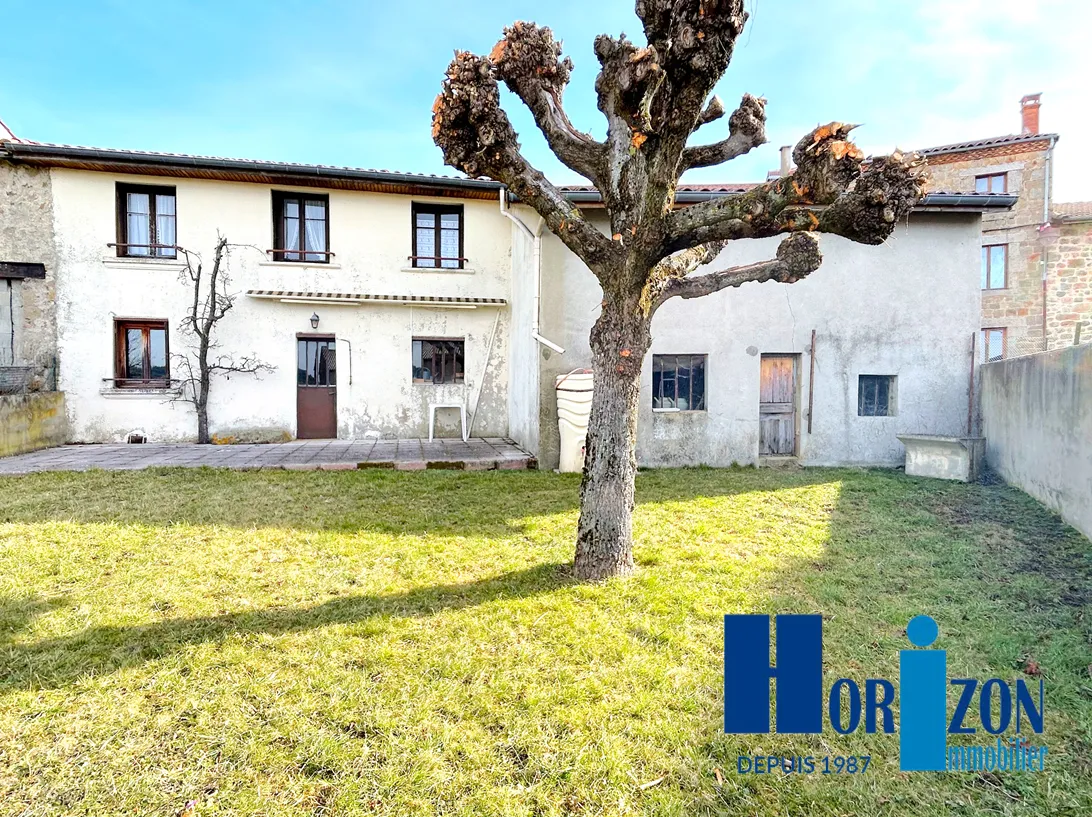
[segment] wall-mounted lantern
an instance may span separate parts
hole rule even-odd
[[[317,313],[313,313],[310,319],[310,323],[313,329],[317,329],[319,324],[320,319]]]

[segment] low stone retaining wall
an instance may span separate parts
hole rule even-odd
[[[26,394],[0,395],[0,456],[8,456],[64,444],[67,436],[67,422],[63,392],[34,392]]]

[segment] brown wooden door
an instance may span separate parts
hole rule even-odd
[[[796,357],[792,355],[763,355],[761,359],[760,392],[760,455],[775,456],[793,456],[796,451]]]
[[[311,337],[297,338],[297,439],[337,438],[336,362],[335,339],[331,337]]]

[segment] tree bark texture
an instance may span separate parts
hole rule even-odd
[[[593,580],[629,573],[634,567],[632,544],[632,516],[635,502],[636,440],[642,361],[651,343],[650,318],[646,317],[636,297],[608,299],[591,332],[594,384],[580,497],[581,503],[574,569],[581,578]]]
[[[693,298],[756,281],[792,283],[814,271],[822,263],[817,234],[827,231],[864,244],[881,244],[924,194],[923,163],[917,156],[898,153],[867,159],[848,137],[854,126],[836,122],[816,127],[795,146],[795,172],[742,193],[680,208],[674,199],[681,175],[689,169],[719,165],[765,143],[766,100],[747,94],[727,119],[727,136],[707,144],[689,144],[695,131],[723,119],[728,110],[711,92],[725,71],[747,19],[743,0],[636,0],[636,12],[643,25],[645,44],[601,34],[593,44],[601,69],[595,83],[598,105],[608,124],[602,142],[574,127],[561,102],[573,67],[549,29],[524,21],[510,26],[488,56],[456,52],[433,108],[432,134],[447,163],[471,176],[494,178],[542,216],[548,228],[595,273],[605,295],[591,338],[595,379],[574,571],[584,579],[599,579],[631,572],[637,414],[641,365],[651,343],[651,323],[657,308],[672,297]],[[521,154],[518,137],[500,104],[501,81],[526,105],[550,148],[567,167],[590,180],[600,193],[611,226],[606,236]],[[776,256],[768,261],[694,275],[699,268],[712,262],[728,240],[782,236]]]

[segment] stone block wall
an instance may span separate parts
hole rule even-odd
[[[1083,343],[1092,342],[1092,218],[1084,221],[1066,222],[1056,226],[1060,234],[1052,240],[1048,250],[1048,317],[1047,328],[1049,348],[1059,348],[1073,344],[1077,322],[1083,322],[1081,337]]]
[[[36,388],[53,388],[53,370],[56,353],[56,331],[55,288],[56,252],[54,238],[51,178],[49,170],[26,167],[0,161],[0,261],[40,263],[46,265],[45,279],[0,279],[0,291],[5,305],[0,310],[0,332],[8,337],[0,347],[0,365],[32,366]]]

